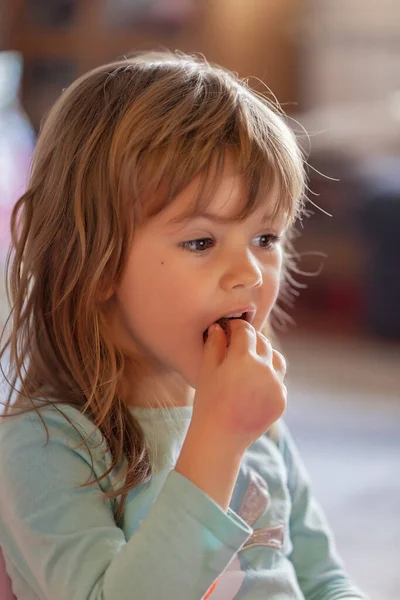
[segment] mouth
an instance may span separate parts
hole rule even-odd
[[[219,324],[223,330],[226,336],[227,346],[229,346],[230,342],[230,320],[241,319],[251,323],[254,316],[255,309],[243,312],[241,316],[229,317],[220,317],[215,323]],[[208,327],[203,333],[203,342],[206,343],[208,336]]]

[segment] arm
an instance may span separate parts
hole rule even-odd
[[[90,460],[83,447],[78,449],[79,435],[74,440],[64,421],[57,424],[58,417],[45,418],[51,436],[46,446],[44,429],[37,416],[32,414],[1,424],[0,453],[0,522],[1,542],[12,563],[16,565],[22,577],[31,586],[38,597],[48,600],[128,600],[151,598],[198,600],[224,569],[251,533],[251,529],[231,511],[225,512],[208,496],[185,477],[174,471],[170,472],[157,498],[139,527],[127,542],[123,530],[115,525],[111,501],[104,500],[102,488],[97,484],[78,490],[76,486],[90,479]],[[104,469],[104,458],[99,447],[94,453],[96,476]]]
[[[175,470],[183,475],[216,502],[223,510],[227,511],[231,500],[232,494],[240,468],[243,453],[237,450],[234,444],[230,445],[221,435],[210,431],[207,436],[203,431],[197,431],[192,422],[189,429],[179,457],[175,466]]]
[[[365,599],[364,595],[355,587],[350,582],[341,560],[336,552],[332,533],[321,508],[313,495],[308,474],[289,432],[284,423],[280,423],[279,446],[285,462],[288,474],[288,485],[292,503],[292,511],[290,521],[290,533],[293,549],[290,558],[295,568],[299,584],[306,600],[348,600]]]

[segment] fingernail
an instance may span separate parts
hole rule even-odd
[[[214,324],[210,326],[209,331],[210,335],[214,334],[218,329],[219,327],[220,326],[216,323],[214,323]]]

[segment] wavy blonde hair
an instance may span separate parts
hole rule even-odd
[[[128,251],[137,228],[172,202],[197,174],[201,176],[201,187],[190,215],[200,212],[211,199],[227,150],[232,154],[247,191],[245,206],[236,219],[243,219],[264,202],[273,185],[278,184],[279,194],[271,215],[284,211],[290,225],[302,213],[305,187],[304,162],[301,152],[281,110],[261,94],[253,92],[245,81],[200,57],[177,53],[164,52],[141,54],[99,67],[81,77],[62,93],[45,120],[35,151],[28,188],[13,210],[11,224],[12,242],[6,265],[8,297],[11,304],[11,333],[1,349],[0,358],[9,353],[10,367],[9,380],[10,390],[6,403],[5,415],[15,414],[11,406],[23,412],[49,405],[69,404],[84,412],[101,432],[111,452],[113,463],[106,475],[125,458],[127,466],[122,487],[109,493],[110,497],[121,496],[120,517],[127,491],[151,477],[151,464],[142,429],[123,401],[119,388],[128,358],[112,343],[101,297],[111,281],[117,284],[124,270]],[[286,276],[290,259],[289,234],[286,239]]]

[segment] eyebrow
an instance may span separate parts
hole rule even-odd
[[[236,221],[237,219],[233,217],[223,217],[213,213],[207,212],[203,212],[192,216],[183,215],[179,215],[169,221],[169,224],[176,224],[185,223],[191,220],[200,219],[206,219],[212,222],[225,225]],[[272,214],[266,214],[260,219],[260,223],[264,224],[272,221]]]

